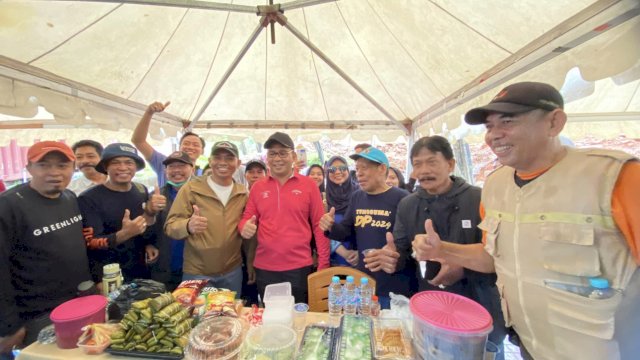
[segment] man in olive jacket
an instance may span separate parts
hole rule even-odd
[[[253,269],[253,260],[255,253],[255,239],[243,240],[237,230],[248,196],[245,185],[234,183],[232,176],[240,164],[238,149],[232,142],[221,141],[214,144],[209,162],[213,174],[198,177],[182,186],[171,208],[164,227],[166,234],[175,239],[185,239],[183,274],[183,280],[207,279],[212,286],[230,289],[240,296],[243,281],[241,248],[244,244],[247,255],[248,281],[255,282],[255,273]]]

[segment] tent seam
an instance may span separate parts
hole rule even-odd
[[[325,97],[319,76],[317,66],[315,59],[315,54],[311,50],[307,48],[307,49],[311,56],[318,84],[321,94],[323,106],[325,110],[325,113],[327,121],[330,119]],[[303,20],[304,18],[307,39],[311,40],[309,30],[308,23],[306,19],[306,13],[304,8],[302,8]]]
[[[429,0],[430,4],[431,3],[435,6],[440,9],[458,22],[465,27],[469,29],[497,47],[511,55],[515,54],[514,53],[492,40],[482,33],[473,27],[470,26],[459,18],[451,13],[451,12],[445,9],[438,4],[433,1],[434,0]]]
[[[221,45],[222,40],[226,32],[229,18],[230,16],[230,12],[227,12],[227,16],[225,20],[223,28],[215,50],[214,55],[211,61],[208,72],[204,79],[203,83],[200,90],[187,119],[191,119],[196,108],[201,98],[207,83],[210,76]]]
[[[104,14],[75,33],[60,43],[49,50],[45,52],[31,60],[26,63],[32,66],[32,63],[53,52],[67,43],[78,35],[94,25],[115,11],[124,4],[119,4]]]
[[[446,95],[439,87],[435,82],[418,63],[408,50],[398,38],[392,30],[387,26],[387,22],[383,19],[373,6],[372,7],[369,0],[368,3],[369,6],[376,15],[380,21],[396,41],[397,43],[405,52],[414,63],[419,70],[425,75],[425,77],[429,79],[431,83],[438,91],[444,98]]]
[[[153,68],[156,63],[163,53],[167,47],[169,43],[175,35],[177,31],[180,27],[190,9],[187,9],[167,40],[160,51],[138,83],[131,93],[126,97],[130,100],[134,95],[140,87]]]
[[[624,109],[625,112],[628,112],[633,100],[640,89],[640,83],[639,83],[631,96]]]
[[[339,4],[336,4],[340,16],[348,31],[364,59],[373,73],[379,84],[400,112],[403,114],[404,118],[409,118],[402,108],[399,105],[386,87],[381,80],[379,76],[368,59],[352,31],[345,18],[340,8]]]

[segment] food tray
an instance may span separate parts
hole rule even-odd
[[[303,337],[298,350],[298,355],[296,356],[296,360],[330,360],[333,356],[333,349],[336,341],[335,337],[337,333],[337,328],[320,325],[308,325],[305,329]]]
[[[344,315],[341,320],[340,331],[340,337],[334,358],[338,360],[356,360],[373,359],[373,352],[371,335],[372,329],[372,322],[371,318],[367,316],[349,315]]]
[[[413,351],[411,341],[407,334],[402,321],[393,319],[381,319],[374,322],[373,338],[375,358],[379,360],[384,359],[405,360],[409,360],[413,359]]]
[[[153,359],[173,359],[178,360],[183,359],[183,355],[171,354],[165,353],[147,352],[124,350],[113,349],[109,347],[109,348],[105,349],[105,352],[111,354],[111,355],[135,357]]]

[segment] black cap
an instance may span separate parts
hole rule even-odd
[[[227,141],[219,141],[214,144],[211,151],[211,155],[213,155],[220,150],[223,150],[232,153],[235,157],[239,157],[239,151],[236,145],[231,142]]]
[[[536,109],[541,109],[551,111],[559,108],[562,109],[564,104],[562,95],[552,86],[546,83],[532,82],[520,82],[508,86],[501,90],[487,105],[473,109],[467,112],[465,116],[465,122],[471,125],[481,124],[486,122],[486,118],[489,113],[494,113],[515,114],[522,113]]]
[[[145,162],[138,154],[136,148],[132,145],[125,143],[114,143],[107,146],[103,151],[100,162],[96,165],[95,170],[101,173],[107,174],[106,166],[109,161],[117,157],[128,157],[134,160],[138,171],[145,168]]]
[[[166,166],[172,163],[177,162],[182,162],[189,165],[193,166],[193,163],[191,159],[187,153],[182,151],[175,151],[166,158],[162,163]]]
[[[265,163],[261,160],[257,159],[253,159],[249,161],[248,161],[245,166],[245,172],[249,171],[252,167],[258,166],[262,168],[265,172],[267,169]]]
[[[267,149],[271,147],[274,143],[278,143],[285,147],[289,148],[294,149],[294,144],[290,136],[285,133],[280,132],[276,132],[270,136],[264,144],[263,148]]]

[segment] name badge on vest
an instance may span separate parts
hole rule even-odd
[[[469,220],[462,220],[462,228],[468,229],[472,228],[471,221]]]

